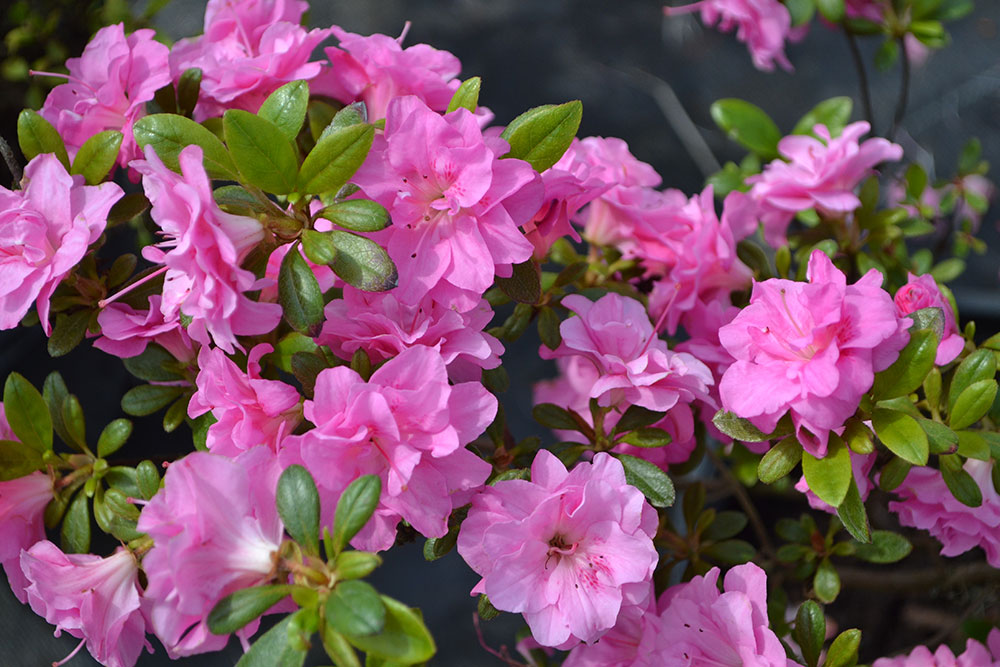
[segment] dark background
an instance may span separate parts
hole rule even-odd
[[[667,82],[718,161],[742,158],[741,148],[727,141],[709,118],[709,104],[721,97],[741,97],[764,107],[785,132],[818,101],[837,95],[857,96],[857,79],[843,35],[814,22],[806,41],[786,48],[796,73],[756,71],[745,49],[734,37],[703,29],[692,16],[663,20],[660,3],[646,0],[448,0],[388,0],[352,3],[315,1],[309,18],[310,26],[339,25],[352,32],[398,35],[407,19],[413,22],[405,45],[423,42],[452,52],[463,61],[463,76],[483,76],[481,102],[495,112],[502,125],[531,106],[581,98],[585,110],[580,134],[624,137],[637,157],[654,165],[664,178],[664,184],[692,193],[701,189],[704,177],[654,98],[665,90],[648,75]],[[982,138],[985,159],[999,166],[1000,51],[998,37],[999,3],[981,2],[974,14],[947,27],[955,42],[913,72],[908,110],[898,142],[937,178],[951,175],[961,146],[970,135]],[[440,649],[432,665],[500,664],[479,648],[471,622],[476,600],[466,595],[478,579],[454,553],[435,563],[423,563],[419,543],[390,551],[372,581],[380,590],[422,609]],[[83,404],[92,441],[106,422],[122,415],[117,400],[134,383],[116,359],[83,345],[68,358],[52,362],[46,353],[44,340],[35,329],[0,332],[0,378],[15,369],[39,385],[49,371],[58,368]],[[78,643],[73,637],[51,638],[51,627],[15,601],[6,586],[0,584],[0,645],[5,665],[44,666],[65,656]],[[1000,329],[1000,306],[997,207],[984,216],[982,235],[992,247],[988,255],[970,258],[968,271],[953,284],[962,319],[976,319],[982,332]],[[901,632],[908,619],[889,603],[845,596],[827,611],[851,618],[866,631],[861,655],[864,661],[931,637]],[[870,66],[877,41],[862,40],[872,82],[877,132],[887,129],[898,92],[898,69],[882,74]],[[157,17],[155,25],[171,39],[200,33],[203,13],[200,1],[174,0]],[[123,455],[141,457],[191,446],[163,435],[157,416],[137,420],[137,429]],[[537,343],[529,334],[506,357],[514,385],[523,387],[552,372],[532,352]],[[503,398],[517,436],[530,435],[528,392],[512,390]],[[519,616],[505,614],[483,626],[489,645],[512,644],[514,632],[522,625]],[[185,659],[179,665],[234,665],[240,650],[231,644],[229,652]],[[158,646],[156,655],[140,658],[140,665],[167,664],[165,652]],[[9,113],[3,116],[3,137],[15,137]],[[71,665],[95,664],[84,650]],[[855,105],[854,121],[861,118],[860,104]],[[5,97],[18,94],[10,86]]]

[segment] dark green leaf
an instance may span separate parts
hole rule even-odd
[[[139,489],[141,497],[146,500],[151,499],[158,492],[160,484],[160,476],[156,466],[152,461],[144,460],[136,467],[136,482]]]
[[[702,538],[706,540],[722,540],[734,537],[738,534],[746,527],[748,519],[746,515],[741,512],[735,511],[723,511],[717,513],[714,520],[702,534]]]
[[[390,222],[388,211],[378,203],[367,199],[351,199],[332,204],[321,210],[317,215],[330,221],[342,228],[358,232],[372,232],[381,230],[388,226]]]
[[[258,111],[257,115],[273,123],[289,140],[294,141],[302,127],[305,118],[309,100],[309,87],[305,80],[291,82],[282,86],[272,93],[263,103]]]
[[[149,208],[150,203],[143,193],[131,193],[124,196],[116,202],[109,212],[107,222],[108,228],[131,220],[142,213]]]
[[[837,509],[837,514],[844,526],[853,537],[860,542],[865,543],[871,542],[870,527],[865,506],[860,496],[856,482],[852,479],[849,484],[848,490],[843,501]]]
[[[171,433],[184,423],[187,417],[187,410],[191,395],[183,395],[168,407],[164,415],[163,420],[163,430],[167,433]]]
[[[460,108],[464,108],[472,112],[476,111],[478,104],[481,86],[481,77],[473,77],[464,81],[455,92],[452,97],[447,108],[446,113],[450,113]]]
[[[875,408],[872,417],[872,423],[879,440],[896,455],[914,465],[926,465],[929,454],[929,446],[926,434],[914,418],[900,411],[881,408]]]
[[[145,350],[141,354],[123,360],[126,369],[137,378],[151,382],[170,382],[184,379],[182,375],[170,367],[178,365],[176,359],[162,347],[152,343],[147,345]]]
[[[803,451],[801,446],[795,437],[789,437],[780,441],[777,445],[770,448],[760,460],[757,470],[758,479],[767,484],[773,483],[789,474],[801,460]]]
[[[70,168],[69,158],[62,138],[53,126],[35,111],[25,109],[20,112],[17,122],[18,143],[25,158],[28,162],[39,154],[53,153],[66,169]]]
[[[141,494],[137,481],[137,474],[134,468],[123,466],[112,466],[105,474],[103,479],[108,486],[119,490],[127,496],[134,497],[139,497]]]
[[[559,105],[546,105],[533,108],[514,119],[504,130],[501,137],[509,142],[511,149],[505,157],[525,160],[539,173],[543,172],[559,161],[571,144],[577,133],[582,117],[582,104],[579,99]]]
[[[480,619],[487,621],[491,620],[499,616],[500,611],[495,608],[485,594],[481,594],[478,599],[477,606],[477,613]]]
[[[177,110],[180,115],[190,117],[194,110],[198,100],[202,78],[202,70],[198,68],[189,68],[182,73],[179,79],[177,89]]]
[[[764,250],[756,243],[747,238],[738,242],[737,247],[737,254],[740,260],[752,270],[757,280],[764,280],[773,277],[770,266],[770,262]]]
[[[875,54],[874,59],[875,64],[878,69],[885,71],[889,70],[899,58],[899,47],[896,41],[890,37],[887,37],[878,48]]]
[[[207,442],[207,436],[209,428],[218,421],[210,411],[194,419],[189,422],[192,432],[192,439],[195,449],[199,451],[208,451]]]
[[[98,440],[97,451],[98,457],[104,458],[112,454],[122,447],[130,436],[133,430],[133,426],[131,420],[120,418],[112,421],[104,428]]]
[[[319,541],[320,501],[317,488],[311,475],[302,465],[291,465],[283,471],[279,479],[276,496],[276,505],[280,516],[289,535],[303,547],[308,555],[319,555]]]
[[[637,447],[648,448],[654,448],[666,446],[672,441],[670,434],[662,429],[650,427],[641,427],[630,432],[620,441]]]
[[[752,544],[742,540],[730,539],[714,543],[702,549],[701,552],[704,556],[716,562],[727,565],[733,565],[745,563],[753,559],[756,555],[756,551]]]
[[[350,362],[350,368],[360,375],[366,383],[370,378],[372,371],[372,364],[370,358],[364,349],[358,348],[352,355]]]
[[[939,456],[940,468],[943,480],[956,500],[967,506],[975,508],[981,506],[983,501],[982,492],[976,482],[962,466],[962,459],[956,455]]]
[[[294,647],[291,642],[290,629],[293,619],[298,614],[302,614],[304,609],[294,614],[287,616],[256,640],[238,662],[236,667],[303,667],[308,652]]]
[[[339,277],[349,284],[364,291],[377,292],[389,290],[396,286],[398,277],[397,269],[384,249],[372,240],[344,231],[332,230],[326,233],[337,249],[336,259],[330,266]]]
[[[541,299],[541,284],[537,265],[531,260],[522,263],[513,265],[512,275],[508,278],[498,277],[495,282],[505,294],[515,301],[527,304],[535,304]]]
[[[964,429],[980,420],[990,409],[993,404],[997,394],[998,386],[996,381],[992,379],[976,381],[964,389],[959,395],[952,408],[949,415],[949,426],[956,430]]]
[[[153,99],[155,103],[159,106],[162,112],[173,114],[177,112],[176,97],[176,93],[173,82],[170,82],[155,91]]]
[[[558,274],[553,284],[554,287],[562,287],[574,283],[585,276],[589,268],[589,263],[585,261],[577,261],[570,264]]]
[[[879,480],[879,488],[885,491],[892,491],[899,487],[905,479],[912,465],[904,460],[897,457],[889,461],[882,469]]]
[[[80,310],[68,315],[61,313],[56,316],[56,321],[47,344],[48,353],[52,357],[63,356],[72,350],[83,340],[93,314],[91,310]]]
[[[62,377],[58,371],[54,371],[47,376],[43,386],[42,397],[48,407],[54,430],[65,443],[70,444],[70,438],[62,422],[62,403],[68,395],[68,390]]]
[[[374,136],[374,127],[366,124],[354,124],[330,132],[321,138],[305,159],[299,171],[296,190],[304,194],[317,194],[337,190],[347,182],[365,160]]]
[[[912,550],[912,545],[905,537],[894,532],[882,530],[874,530],[871,534],[871,542],[867,544],[857,544],[855,550],[855,557],[868,562],[883,564],[894,563],[904,559]]]
[[[932,454],[945,454],[954,453],[958,447],[959,443],[959,436],[945,425],[935,421],[921,417],[916,420],[926,434],[928,439],[929,449]]]
[[[829,648],[825,662],[823,667],[852,667],[857,663],[858,655],[858,650],[861,638],[861,631],[853,628],[841,632],[834,640]]]
[[[796,124],[791,134],[810,134],[816,124],[821,124],[828,128],[832,136],[838,135],[850,120],[853,104],[851,97],[842,96],[830,98],[819,103],[803,116]]]
[[[89,505],[89,499],[81,488],[70,504],[64,517],[61,532],[61,542],[62,550],[66,553],[74,553],[85,554],[89,552],[91,537],[91,529]]]
[[[116,258],[108,272],[107,277],[107,286],[111,288],[119,286],[129,279],[134,272],[138,262],[136,254],[127,253]]]
[[[332,537],[335,550],[338,554],[368,521],[377,506],[381,492],[381,480],[375,475],[364,475],[353,481],[340,496],[336,509]]]
[[[811,600],[807,600],[800,606],[796,616],[795,627],[793,631],[793,637],[799,645],[808,667],[816,667],[822,650],[826,632],[825,620],[823,612],[819,605]]]
[[[238,631],[260,616],[291,593],[292,585],[269,585],[241,589],[225,597],[216,604],[207,616],[207,625],[210,632],[219,635],[225,635]]]
[[[965,389],[977,382],[995,378],[997,368],[995,352],[988,349],[979,349],[972,353],[961,362],[955,371],[950,386],[948,396],[948,410],[952,411],[959,397]]]
[[[743,100],[732,98],[718,100],[712,104],[710,110],[713,120],[730,138],[766,160],[777,157],[777,145],[781,137],[780,130],[765,112],[757,106]]]
[[[552,350],[558,348],[561,343],[560,320],[554,309],[548,306],[541,308],[538,314],[538,328],[539,336],[544,345]]]
[[[627,483],[639,489],[654,507],[668,507],[673,504],[675,497],[675,491],[673,483],[663,470],[649,462],[627,454],[615,454],[623,466]]]
[[[840,577],[828,558],[824,558],[819,565],[813,580],[813,588],[817,598],[822,602],[829,604],[833,602],[839,594],[841,587]]]
[[[840,23],[844,19],[845,13],[845,0],[816,0],[816,6],[818,11],[830,22],[836,24]]]
[[[315,264],[320,265],[326,265],[332,263],[336,258],[337,250],[333,243],[325,233],[316,231],[311,229],[306,229],[301,233],[302,247],[308,259]]]
[[[325,609],[327,622],[338,632],[343,634],[351,640],[357,637],[370,636],[380,632],[384,629],[386,620],[386,608],[376,590],[368,583],[358,580],[340,582],[330,594],[327,600]]]
[[[419,615],[416,611],[393,599],[385,596],[380,596],[386,610],[385,627],[379,634],[363,637],[348,637],[351,644],[368,653],[405,665],[412,665],[422,663],[430,659],[436,651],[434,641]]]
[[[535,421],[541,425],[551,429],[562,430],[579,430],[579,424],[566,409],[551,403],[539,403],[534,406],[532,410],[532,415]]]
[[[298,245],[294,244],[285,255],[280,266],[278,283],[279,299],[286,322],[295,330],[311,337],[317,336],[323,322],[324,299],[316,277],[312,270],[302,257],[298,249]]]
[[[294,190],[298,164],[296,150],[291,141],[276,125],[265,119],[240,109],[230,109],[222,116],[226,143],[239,170],[249,183],[273,194],[287,194]]]
[[[748,420],[738,416],[731,412],[719,410],[713,418],[713,424],[723,433],[737,440],[744,442],[761,442],[777,437],[777,432],[770,434],[765,434],[758,429]]]
[[[808,543],[810,538],[810,532],[798,521],[788,518],[780,518],[775,525],[775,530],[780,537],[791,542]]]
[[[194,144],[202,148],[204,166],[209,178],[239,181],[238,170],[224,144],[209,130],[188,118],[172,114],[154,114],[137,120],[132,130],[139,148],[152,145],[157,155],[167,167],[175,171],[180,172],[178,157],[184,147]]]
[[[41,454],[35,449],[21,442],[9,440],[0,440],[0,481],[7,481],[25,476],[43,467],[44,463]]]
[[[847,494],[853,478],[850,456],[848,449],[841,438],[832,432],[829,437],[826,457],[819,459],[803,450],[802,459],[802,467],[804,476],[809,487],[821,500],[834,507],[840,506]]]
[[[82,451],[86,448],[86,431],[85,420],[82,408],[76,396],[72,395],[68,395],[63,401],[62,410],[62,421],[71,440],[68,444]]]
[[[3,403],[6,419],[10,428],[21,442],[42,453],[52,449],[52,421],[47,404],[34,386],[19,373],[11,372],[8,376],[4,386]]]
[[[873,392],[878,401],[907,395],[921,386],[929,371],[933,368],[938,344],[938,336],[929,329],[917,330],[911,329],[909,342],[903,350],[895,363],[885,370],[875,375]]]
[[[141,385],[126,392],[121,401],[121,406],[125,413],[134,416],[144,416],[152,414],[167,406],[183,393],[184,387],[160,385]]]
[[[120,131],[107,130],[98,133],[87,139],[77,152],[69,173],[82,175],[88,185],[96,185],[103,181],[117,160],[123,137]]]
[[[664,417],[664,413],[652,411],[637,405],[631,405],[623,414],[614,427],[613,434],[628,432],[643,427],[649,426],[659,421]]]

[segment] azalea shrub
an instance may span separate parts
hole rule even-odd
[[[0,190],[0,328],[40,327],[55,358],[88,344],[121,361],[139,383],[121,397],[121,411],[188,435],[190,453],[166,461],[151,442],[142,461],[119,457],[134,425],[121,416],[88,442],[82,402],[56,371],[39,388],[15,371],[6,378],[0,410],[0,561],[14,595],[106,666],[131,667],[156,645],[174,660],[242,643],[241,667],[301,666],[315,644],[339,667],[425,664],[437,650],[414,599],[394,600],[366,581],[388,549],[420,539],[427,561],[455,551],[480,578],[470,591],[469,612],[485,622],[502,612],[523,616],[525,632],[490,651],[508,665],[986,666],[1000,664],[999,618],[970,607],[964,647],[934,642],[895,656],[866,655],[862,628],[834,624],[824,612],[849,588],[975,588],[981,605],[996,603],[1000,566],[1000,337],[961,319],[947,284],[983,245],[976,235],[994,189],[973,139],[954,174],[937,182],[894,140],[906,99],[883,137],[874,133],[867,93],[859,115],[848,96],[821,101],[785,136],[762,108],[730,97],[712,105],[714,121],[748,153],[710,176],[701,192],[672,189],[619,138],[579,137],[581,102],[557,100],[502,119],[478,102],[490,83],[461,73],[456,55],[400,38],[302,26],[305,1],[209,0],[202,34],[168,45],[150,29],[101,28],[66,71],[42,105],[18,118],[17,142],[25,162],[4,147],[15,183]],[[705,0],[664,10],[671,21],[688,12],[745,42],[758,69],[792,68],[784,43],[806,38],[812,21],[857,40],[880,39],[879,63],[908,72],[912,59],[947,44],[946,23],[973,9],[966,0]],[[532,329],[558,375],[526,388],[504,363],[506,347]],[[552,435],[532,436],[504,418],[510,392],[534,392],[533,419]],[[113,237],[138,239],[137,255],[111,252]]]

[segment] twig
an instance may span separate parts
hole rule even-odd
[[[529,667],[527,665],[511,658],[506,652],[506,646],[502,646],[500,651],[495,650],[486,643],[480,625],[478,613],[473,612],[473,622],[477,638],[482,648],[502,661],[510,667]]]
[[[17,160],[11,147],[1,136],[0,138],[0,152],[13,179],[13,187],[18,188],[23,175],[22,168]]]
[[[910,82],[910,66],[909,57],[906,50],[904,41],[901,36],[898,41],[901,59],[901,76],[899,94],[891,128],[886,138],[892,141],[904,117],[908,101],[909,88]]]
[[[858,46],[856,36],[845,27],[844,31],[859,79],[859,90],[866,119],[871,127],[874,132],[874,117],[867,74],[863,59]]]
[[[905,592],[927,590],[934,588],[951,588],[976,584],[1000,582],[1000,570],[985,563],[975,563],[951,567],[937,567],[918,570],[902,570],[868,569],[849,567],[837,567],[838,573],[845,586],[872,590]]]
[[[716,468],[721,474],[729,487],[732,491],[741,507],[748,517],[750,523],[761,545],[761,549],[769,559],[774,558],[776,552],[761,518],[748,493],[745,488],[711,448],[706,447],[706,453]]]

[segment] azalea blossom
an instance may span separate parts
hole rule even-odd
[[[965,651],[956,657],[950,648],[944,644],[940,645],[933,653],[925,646],[918,646],[905,656],[889,657],[876,659],[872,667],[1000,667],[1000,629],[992,628],[989,633],[986,646],[973,639],[966,639]]]
[[[957,326],[954,310],[949,301],[945,298],[933,276],[927,273],[918,277],[909,272],[907,283],[898,290],[894,298],[898,314],[904,316],[924,308],[940,308],[944,319],[944,328],[942,337],[938,345],[935,361],[935,365],[942,366],[956,359],[965,347],[965,340]]]
[[[101,335],[93,342],[96,348],[124,359],[140,355],[144,352],[150,342],[155,342],[164,348],[179,361],[189,361],[195,359],[194,345],[178,318],[166,321],[160,308],[162,301],[161,295],[151,295],[148,300],[148,310],[141,311],[121,302],[110,303],[98,314],[98,323],[101,328]]]

